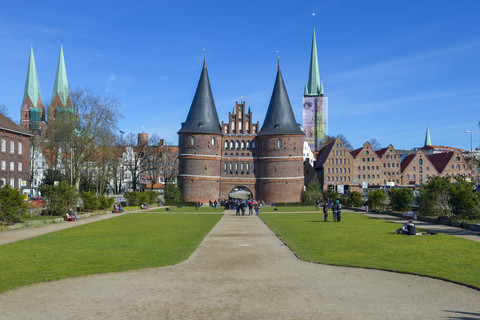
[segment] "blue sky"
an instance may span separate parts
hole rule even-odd
[[[408,149],[423,145],[427,123],[430,128],[432,144],[470,149],[470,137],[464,130],[474,130],[474,147],[479,145],[480,93],[480,1],[369,1],[318,0],[314,1],[85,1],[5,1],[0,12],[0,103],[7,106],[9,115],[18,122],[26,77],[31,37],[33,44],[43,102],[51,99],[60,44],[62,40],[70,89],[89,87],[102,96],[116,98],[122,103],[120,127],[122,131],[156,133],[171,143],[177,144],[177,133],[188,112],[201,71],[204,48],[207,54],[207,67],[220,121],[226,121],[235,103],[243,98],[252,109],[254,120],[262,124],[273,88],[279,51],[282,73],[297,121],[301,123],[301,102],[309,65],[312,31],[312,12],[316,13],[316,29],[320,72],[329,101],[329,135],[344,134],[355,148],[374,137],[382,144]]]

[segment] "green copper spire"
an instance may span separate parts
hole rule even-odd
[[[429,128],[427,124],[426,138],[425,136],[425,144],[423,145],[427,146],[431,145],[431,142]]]
[[[321,84],[319,72],[318,61],[317,49],[316,42],[315,29],[314,27],[313,32],[312,45],[311,54],[309,74],[305,92],[304,96],[319,96],[322,84]]]
[[[25,87],[23,101],[24,104],[27,96],[29,97],[34,107],[36,108],[39,100],[39,98],[41,102],[41,96],[39,82],[35,62],[33,50],[33,45],[30,52],[29,62]]]
[[[64,58],[63,50],[63,46],[61,44],[60,50],[56,73],[53,91],[52,98],[52,102],[57,94],[58,94],[64,108],[67,104],[67,100],[69,96],[69,90],[67,77]]]
[[[320,96],[324,96],[323,81],[320,81],[320,88],[319,92]]]

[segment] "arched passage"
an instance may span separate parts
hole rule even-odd
[[[237,186],[233,188],[232,188],[229,193],[229,199],[236,199],[245,200],[253,198],[253,196],[252,192],[248,188],[241,186]]]

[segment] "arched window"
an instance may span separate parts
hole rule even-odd
[[[212,147],[213,145],[214,147],[216,142],[215,138],[212,137],[211,140]]]
[[[228,141],[225,141],[224,144],[224,148],[227,149],[228,149]]]
[[[240,167],[242,171],[243,169],[244,171],[244,163],[241,163]]]
[[[241,133],[242,127],[242,122],[239,122],[238,124],[238,128]]]
[[[460,170],[460,166],[461,165],[457,164],[457,170]]]
[[[239,141],[235,141],[235,149],[239,149]]]
[[[231,130],[234,131],[235,131],[235,122],[232,121],[231,124]]]
[[[238,163],[235,163],[235,170],[238,170]]]
[[[414,165],[412,169],[414,171],[416,171],[416,167]]]
[[[229,169],[232,170],[232,163],[229,163]]]
[[[196,141],[194,136],[191,136],[191,145],[195,145],[195,143]]]
[[[246,143],[246,148],[249,149],[250,149],[250,143],[248,140]]]
[[[252,141],[251,146],[253,148],[257,147],[256,146],[256,145],[255,141]]]
[[[280,148],[282,147],[282,141],[283,140],[279,139],[277,141],[277,147]]]
[[[421,167],[419,167],[419,173],[423,173],[423,168]]]
[[[245,147],[245,142],[243,141],[241,141],[241,149],[244,149]]]
[[[230,141],[230,149],[233,149],[234,147],[234,142],[232,141]]]

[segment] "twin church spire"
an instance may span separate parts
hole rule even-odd
[[[305,85],[304,96],[324,96],[323,84],[321,80],[319,70],[317,48],[316,42],[315,27],[313,30],[312,44],[310,62],[310,67],[307,81]]]
[[[33,50],[33,46],[31,46],[23,99],[21,110],[21,123],[22,127],[28,130],[37,130],[41,129],[41,123],[46,123],[45,112],[42,101],[38,75]],[[70,96],[63,51],[63,47],[61,44],[60,50],[51,102],[53,108],[61,107],[66,108],[71,108]],[[54,109],[52,113],[56,113]]]

